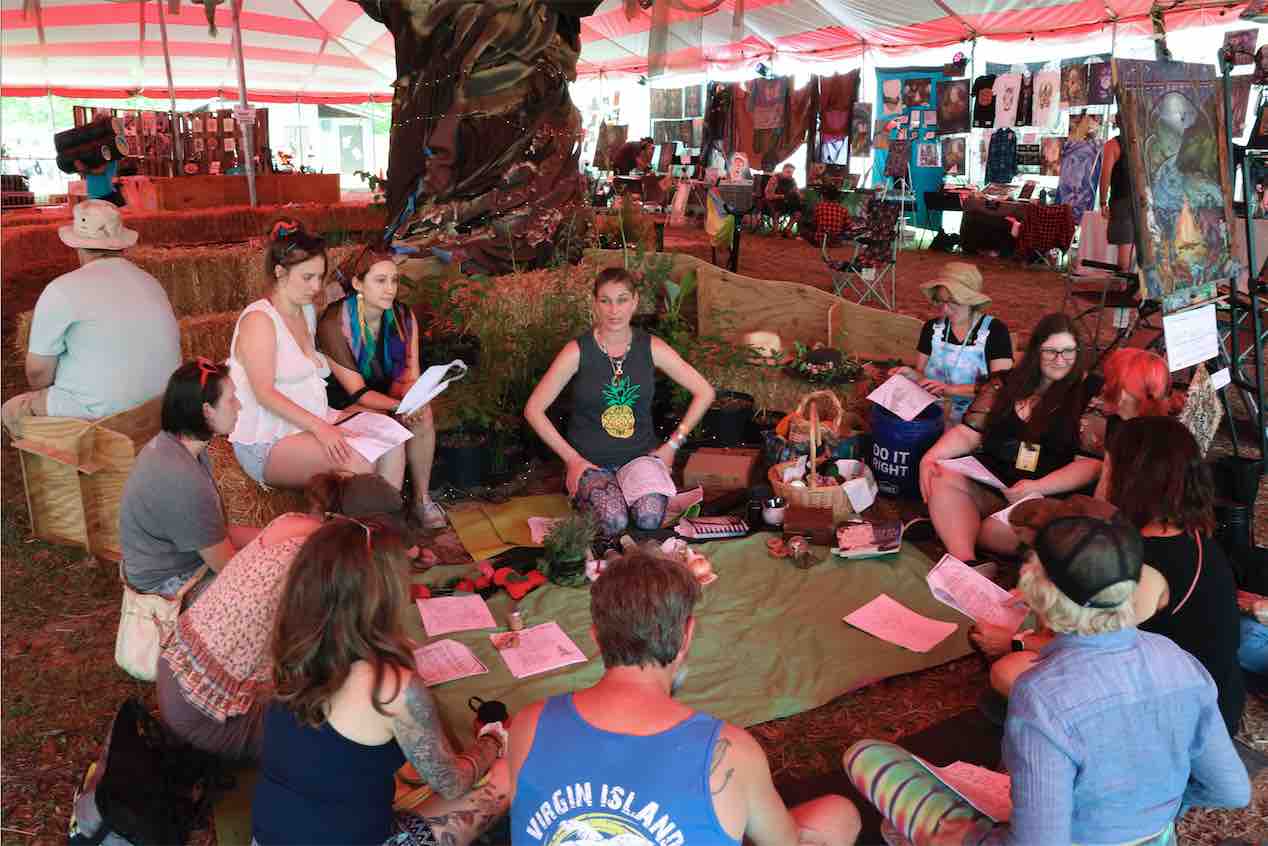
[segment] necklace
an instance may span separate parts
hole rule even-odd
[[[597,345],[608,359],[613,374],[611,383],[615,384],[619,382],[623,376],[623,366],[629,352],[629,344],[621,357],[615,357],[611,355],[603,344],[596,329],[593,334]],[[632,346],[632,337],[630,343]]]

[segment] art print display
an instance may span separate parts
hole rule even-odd
[[[1207,297],[1216,283],[1237,276],[1237,266],[1231,251],[1229,223],[1233,218],[1227,167],[1222,112],[1222,86],[1211,65],[1118,60],[1118,100],[1125,148],[1128,152],[1131,178],[1139,203],[1139,263],[1142,274],[1142,297],[1162,300],[1167,311],[1193,298]]]
[[[652,88],[650,92],[650,116],[653,120],[670,119],[678,119],[683,117],[683,90],[679,88],[668,89]]]
[[[1088,104],[1088,65],[1080,64],[1064,66],[1061,70],[1061,84],[1060,107],[1065,108],[1084,106]]]
[[[930,105],[932,84],[931,79],[926,77],[912,78],[903,80],[903,105],[908,108],[921,108]]]
[[[955,134],[969,131],[970,116],[969,109],[969,79],[940,80],[937,85],[937,121],[938,131],[942,134]]]
[[[1056,71],[1041,71],[1035,75],[1033,117],[1032,125],[1041,130],[1055,129],[1058,120],[1060,108],[1060,74]]]
[[[699,85],[692,85],[683,89],[683,117],[699,117],[703,116],[703,88]]]
[[[889,150],[884,170],[884,176],[896,179],[909,180],[910,150],[910,141],[905,138],[891,140]]]
[[[944,170],[949,175],[962,175],[965,171],[966,149],[966,139],[963,137],[941,138],[941,154]]]
[[[1258,38],[1258,29],[1231,31],[1224,33],[1224,48],[1231,48],[1232,56],[1232,63],[1237,65],[1246,64],[1253,64],[1255,60],[1255,51]]]
[[[1088,105],[1111,105],[1114,101],[1112,66],[1109,62],[1101,62],[1089,66],[1088,96],[1087,101]]]
[[[1048,176],[1059,176],[1061,171],[1061,152],[1064,139],[1055,137],[1048,137],[1041,140],[1041,151],[1040,174]]]
[[[849,143],[850,155],[856,157],[865,157],[871,154],[871,127],[872,103],[855,103],[850,124],[850,139]]]
[[[901,81],[897,79],[885,79],[882,85],[883,105],[885,114],[893,114],[901,111],[903,107],[902,96],[902,88]]]

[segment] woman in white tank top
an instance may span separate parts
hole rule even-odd
[[[340,429],[331,422],[324,381],[331,371],[325,357],[316,350],[314,334],[316,321],[314,301],[322,289],[327,267],[324,239],[309,234],[293,219],[275,222],[265,256],[266,270],[274,283],[267,296],[250,304],[240,316],[231,342],[229,368],[242,409],[230,439],[241,467],[261,485],[300,489],[316,474],[339,469],[354,473],[378,473],[399,490],[404,479],[405,457],[403,445],[389,450],[372,465],[348,443]]]

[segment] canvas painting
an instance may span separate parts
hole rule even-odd
[[[889,145],[890,133],[890,121],[886,119],[875,120],[873,135],[872,145],[874,149],[880,149],[887,150]]]
[[[941,80],[937,86],[937,121],[938,131],[942,134],[955,134],[969,131],[969,79]]]
[[[886,114],[892,114],[901,111],[903,107],[902,96],[902,84],[900,80],[896,79],[885,79],[882,85],[883,99],[883,106]]]
[[[1040,174],[1048,176],[1060,176],[1061,151],[1064,139],[1057,137],[1046,137],[1041,140],[1041,151]]]
[[[932,80],[928,77],[903,79],[903,105],[909,108],[920,108],[929,105],[931,98]]]
[[[703,116],[703,88],[699,85],[692,85],[683,89],[683,117],[698,117]]]
[[[678,119],[683,117],[683,92],[681,88],[668,89],[652,88],[650,92],[650,115],[653,120],[668,119]]]
[[[1060,105],[1064,108],[1084,106],[1088,104],[1088,66],[1083,64],[1066,66],[1061,69],[1061,88]]]
[[[1207,290],[1217,282],[1236,276],[1237,268],[1231,251],[1229,221],[1233,220],[1222,120],[1222,87],[1211,65],[1118,60],[1120,117],[1135,190],[1140,199],[1139,256],[1145,298],[1164,300],[1164,308]]]
[[[856,157],[865,157],[871,154],[871,125],[872,105],[868,103],[856,103],[853,108],[850,127],[850,155]]]
[[[966,147],[966,138],[962,137],[941,138],[941,153],[944,170],[950,175],[962,175],[965,171]]]
[[[891,178],[907,180],[910,161],[910,142],[905,139],[895,139],[890,142],[889,153],[885,164],[884,175]]]
[[[1108,61],[1091,65],[1089,71],[1088,94],[1087,101],[1089,105],[1111,105],[1114,99],[1112,72],[1112,66]]]

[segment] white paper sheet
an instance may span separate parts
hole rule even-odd
[[[1164,316],[1163,325],[1168,363],[1171,372],[1201,363],[1217,356],[1219,351],[1219,339],[1215,303]]]
[[[488,669],[467,646],[451,639],[443,639],[414,650],[413,655],[417,672],[427,686],[431,686],[454,680],[487,673]]]
[[[939,464],[949,469],[1000,490],[1004,490],[1008,487],[1000,480],[974,456],[964,456],[957,458],[939,460]]]
[[[1010,792],[1011,784],[1009,775],[964,762],[958,761],[944,767],[937,767],[922,759],[916,758],[945,784],[976,809],[998,823],[1008,821],[1011,816],[1012,805]]]
[[[413,434],[389,415],[366,411],[356,412],[335,424],[349,444],[368,461],[372,463],[388,451],[412,438]]]
[[[447,364],[428,367],[401,400],[397,410],[398,415],[408,415],[421,408],[447,388],[448,384],[462,378],[466,375],[468,368],[460,358]]]
[[[1011,525],[1009,522],[1009,515],[1013,509],[1022,503],[1029,500],[1042,498],[1042,494],[1032,493],[1013,503],[1001,510],[990,515],[991,518],[996,519],[1002,522],[1006,525]]]
[[[849,624],[883,640],[920,653],[928,652],[957,629],[956,624],[928,618],[910,610],[885,594],[881,594],[842,619]]]
[[[468,595],[422,599],[415,600],[426,632],[429,637],[454,632],[498,627],[483,597],[474,594]]]
[[[937,397],[931,394],[915,382],[900,374],[895,374],[888,379],[869,394],[868,399],[882,406],[906,421],[911,421],[933,403],[937,401]]]
[[[1215,390],[1221,389],[1231,383],[1231,376],[1229,368],[1225,367],[1211,374],[1210,379],[1211,386]]]
[[[1018,602],[1014,596],[953,556],[946,554],[930,572],[926,580],[934,597],[944,604],[957,610],[974,620],[988,623],[1015,631],[1026,617],[1027,608]]]
[[[499,649],[500,654],[515,678],[523,678],[578,663],[583,663],[587,660],[584,654],[555,622],[547,622],[518,631],[517,646]],[[491,639],[504,638],[505,634],[491,635]]]

